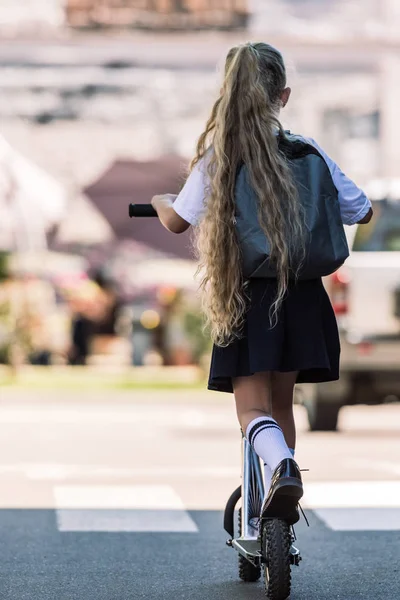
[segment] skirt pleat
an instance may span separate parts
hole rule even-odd
[[[339,378],[340,343],[335,314],[321,279],[291,282],[278,315],[278,323],[272,328],[269,318],[270,308],[275,299],[277,290],[277,281],[270,279],[250,279],[247,288],[250,299],[243,328],[243,337],[235,340],[225,347],[213,346],[208,384],[208,389],[233,393],[232,377],[248,376],[261,371],[277,371],[281,372],[298,371],[297,383],[332,381]]]

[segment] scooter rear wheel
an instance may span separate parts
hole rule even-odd
[[[265,576],[265,592],[268,600],[285,600],[290,596],[291,586],[291,562],[290,557],[291,537],[290,526],[286,521],[276,518],[264,519],[262,523],[262,553],[265,564],[264,572]]]

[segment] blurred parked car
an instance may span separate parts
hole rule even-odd
[[[366,190],[373,204],[374,216],[369,224],[346,228],[350,250],[350,256],[345,265],[324,281],[337,317],[341,341],[341,376],[339,381],[312,385],[302,386],[300,401],[306,408],[311,430],[336,430],[340,408],[345,405],[366,404],[372,405],[400,399],[400,180],[375,180]]]

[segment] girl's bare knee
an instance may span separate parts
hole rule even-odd
[[[242,430],[245,435],[247,430],[249,424],[255,419],[259,417],[271,417],[271,413],[258,409],[251,409],[251,410],[238,414],[238,419]]]

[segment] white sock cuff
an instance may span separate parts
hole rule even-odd
[[[272,427],[277,428],[282,431],[279,425],[276,420],[269,416],[261,416],[263,417],[258,417],[252,420],[249,424],[246,429],[246,438],[252,446],[256,434],[262,429]]]
[[[271,417],[265,416],[261,416],[252,420],[248,425],[246,429],[246,438],[248,439],[251,428],[258,423],[267,419],[270,420],[274,421],[275,420]]]

